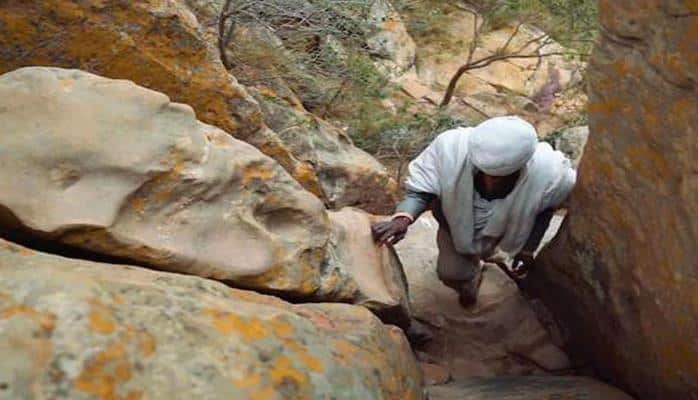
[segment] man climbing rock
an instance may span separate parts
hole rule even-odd
[[[576,172],[567,158],[546,143],[538,143],[536,131],[532,125],[518,117],[508,116],[490,119],[473,128],[457,128],[443,132],[410,164],[406,185],[407,193],[392,219],[374,224],[371,229],[375,240],[381,244],[395,244],[404,238],[410,225],[428,208],[432,211],[440,226],[437,235],[438,250],[437,270],[440,281],[458,292],[461,304],[465,307],[475,304],[482,275],[482,263],[494,254],[497,248],[514,256],[511,273],[515,277],[524,277],[533,259],[533,253],[540,243],[555,210],[559,208],[571,191],[576,180]]]

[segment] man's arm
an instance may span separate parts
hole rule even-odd
[[[404,216],[409,217],[413,221],[415,220],[428,209],[430,204],[437,196],[431,193],[419,192],[407,190],[405,197],[398,205],[396,209],[396,214],[393,216]]]
[[[404,238],[410,225],[427,209],[436,196],[430,193],[418,192],[408,190],[404,198],[397,207],[396,213],[391,220],[381,222],[377,223],[372,226],[372,233],[375,241],[381,245],[386,244],[395,244]]]
[[[537,216],[534,226],[530,235],[527,241],[522,250],[522,251],[527,252],[533,254],[539,246],[546,232],[555,213],[555,210],[551,209],[546,209]]]
[[[527,241],[522,249],[514,258],[512,266],[513,273],[520,278],[524,278],[534,261],[534,254],[541,242],[546,232],[555,213],[555,209],[549,208],[538,214],[531,233]]]

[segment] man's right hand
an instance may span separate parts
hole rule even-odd
[[[388,244],[393,245],[402,240],[406,234],[409,226],[412,222],[409,218],[402,216],[398,216],[390,220],[376,223],[372,225],[371,229],[374,240],[380,245]]]

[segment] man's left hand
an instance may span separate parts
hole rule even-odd
[[[511,270],[514,276],[518,279],[524,279],[527,275],[528,272],[534,263],[534,256],[532,252],[526,251],[521,251],[514,257],[512,265]]]

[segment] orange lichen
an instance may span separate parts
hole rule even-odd
[[[299,384],[304,384],[307,380],[307,375],[293,366],[291,359],[285,356],[277,358],[270,372],[271,380],[277,385],[282,383],[286,380],[292,380]]]
[[[123,400],[139,400],[143,398],[143,393],[140,391],[130,391]]]
[[[116,324],[113,317],[108,310],[107,310],[100,307],[92,310],[88,315],[89,327],[94,331],[101,334],[110,334],[114,332],[116,328]]]
[[[292,352],[298,359],[301,362],[311,371],[320,373],[324,372],[324,367],[320,360],[313,356],[309,354],[307,348],[301,345],[295,340],[286,338],[287,339],[283,339],[284,347]]]
[[[137,213],[142,215],[145,211],[147,206],[147,200],[142,197],[135,197],[130,200],[130,205],[133,210]]]
[[[356,354],[357,350],[356,346],[349,342],[345,340],[335,340],[332,347],[336,350],[335,354],[338,358],[339,361],[346,362]]]
[[[324,373],[324,367],[321,361],[315,357],[311,355],[304,348],[304,350],[296,353],[297,356],[302,363],[310,370],[314,372],[320,373]]]
[[[383,23],[383,29],[387,31],[393,31],[397,29],[398,25],[398,23],[394,20],[388,20]]]
[[[141,337],[140,348],[143,355],[147,357],[152,355],[156,349],[156,342],[152,335],[148,333],[143,333]]]
[[[121,382],[129,380],[131,377],[130,367],[126,355],[126,351],[122,343],[116,342],[111,344],[108,348],[96,354],[92,359],[87,362],[85,367],[81,373],[77,376],[73,382],[74,388],[79,391],[94,395],[102,400],[120,400],[121,398],[117,393],[117,385]]]
[[[209,309],[204,312],[212,318],[212,322],[214,326],[221,334],[228,335],[234,332],[242,335],[246,340],[253,341],[259,340],[269,335],[266,328],[259,319],[253,318],[245,320],[233,314],[217,310]]]
[[[273,387],[266,387],[259,390],[250,393],[249,398],[251,400],[267,400],[274,397],[275,391]]]
[[[295,331],[294,327],[290,324],[282,320],[278,319],[274,319],[267,322],[267,323],[271,328],[276,336],[283,338],[292,335]]]
[[[43,331],[48,333],[52,332],[55,327],[55,322],[56,318],[54,314],[50,313],[43,313],[32,308],[24,304],[17,304],[6,307],[0,312],[0,319],[8,319],[15,316],[25,316],[37,322]]]
[[[275,176],[275,172],[270,165],[250,165],[245,167],[242,174],[243,176],[243,185],[248,185],[255,181],[269,181]]]

